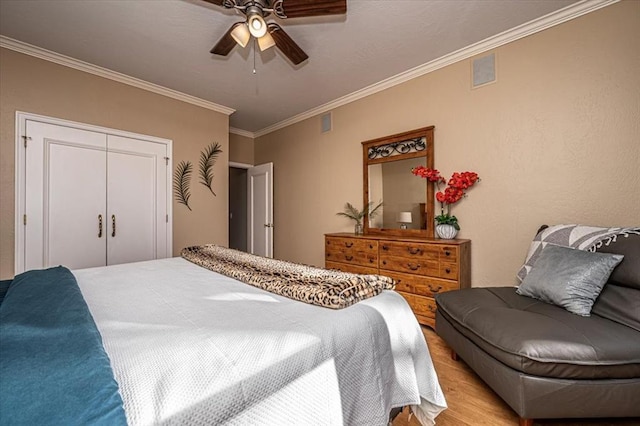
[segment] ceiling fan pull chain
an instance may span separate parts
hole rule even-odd
[[[253,74],[256,74],[256,50],[257,46],[256,45],[256,40],[254,36],[253,41],[253,45],[254,43],[253,50]]]

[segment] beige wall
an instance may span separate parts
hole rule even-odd
[[[229,136],[229,161],[244,164],[255,165],[254,160],[254,139],[252,138],[231,133]]]
[[[462,228],[459,237],[472,239],[472,282],[474,286],[512,285],[532,237],[540,223],[580,223],[609,226],[640,225],[640,144],[640,1],[624,1],[496,49],[498,82],[471,91],[469,59],[333,110],[333,131],[321,135],[318,116],[256,139],[255,162],[274,161],[275,203],[275,257],[323,266],[323,233],[340,231],[353,232],[353,223],[335,215],[347,201],[362,205],[362,141],[435,124],[435,166],[447,177],[454,171],[476,170],[482,179],[451,212],[458,217]]]
[[[183,246],[205,243],[227,244],[228,238],[228,116],[223,114],[69,68],[0,48],[0,278],[12,277],[14,267],[14,198],[15,112],[19,111],[32,113],[165,138],[173,140],[173,166],[183,159],[191,161],[195,168],[191,186],[192,213],[183,205],[173,204],[173,249],[176,256]],[[214,187],[217,197],[213,197],[206,187],[198,183],[197,168],[200,150],[215,140],[221,144],[223,151],[214,168]]]

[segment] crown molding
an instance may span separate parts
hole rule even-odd
[[[512,42],[616,3],[621,0],[583,0],[569,6],[456,51],[427,63],[421,65],[309,110],[254,132],[247,131],[231,127],[228,132],[254,139],[347,104],[419,77],[447,66]],[[60,54],[0,35],[0,47],[5,48],[122,83],[228,115],[234,113],[234,109],[123,74]]]
[[[0,36],[0,47],[5,48],[54,63],[102,77],[148,91],[221,113],[227,115],[231,115],[235,110],[231,108],[174,90],[139,79],[105,68],[82,61],[54,52],[26,43],[4,36]]]
[[[241,136],[250,138],[254,139],[255,137],[255,133],[241,129],[230,127],[229,129],[229,133],[235,134]]]
[[[254,132],[254,138],[259,137],[355,101],[437,70],[452,64],[469,58],[512,42],[584,15],[618,2],[620,0],[584,0],[574,4],[498,34],[429,62],[366,87],[362,89],[291,117],[275,124]]]

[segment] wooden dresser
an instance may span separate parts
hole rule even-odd
[[[470,240],[446,240],[403,237],[391,237],[375,235],[358,236],[348,233],[325,234],[325,267],[348,272],[367,274],[380,274],[396,279],[396,290],[407,300],[421,324],[434,328],[436,306],[433,298],[435,294],[451,290],[470,287]]]

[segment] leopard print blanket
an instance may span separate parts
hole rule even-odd
[[[306,303],[333,309],[342,309],[368,298],[378,295],[385,289],[394,289],[394,281],[388,277],[376,275],[361,275],[312,267],[254,255],[232,249],[210,244],[210,245],[187,247],[182,250],[181,256],[197,265],[273,293]]]

